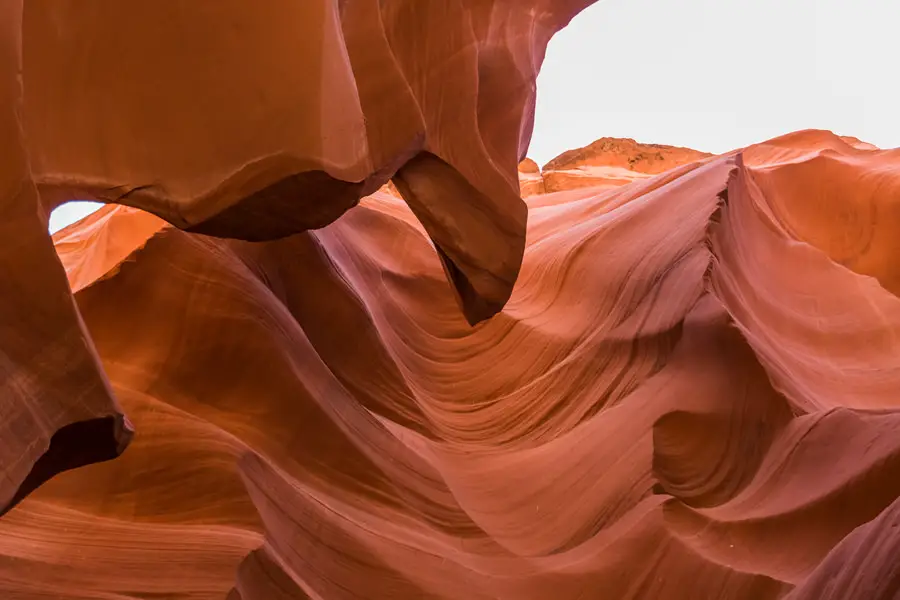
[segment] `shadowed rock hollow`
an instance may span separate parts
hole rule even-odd
[[[900,316],[897,220],[890,207],[900,192],[900,154],[826,132],[806,130],[720,156],[608,138],[553,160],[542,170],[523,160],[530,136],[536,74],[548,39],[587,3],[422,2],[177,2],[155,5],[95,0],[0,3],[0,105],[2,256],[9,291],[0,298],[0,383],[3,516],[0,520],[0,590],[4,597],[31,600],[457,598],[571,599],[891,599],[900,592],[898,508],[900,493]],[[114,203],[49,238],[45,216],[59,201],[86,196]]]

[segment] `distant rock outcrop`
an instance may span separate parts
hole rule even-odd
[[[528,158],[519,163],[518,170],[520,193],[524,197],[545,193],[544,182],[540,168],[532,159]]]
[[[652,176],[681,165],[710,158],[712,154],[685,148],[656,144],[642,144],[632,139],[603,137],[584,147],[567,151],[550,161],[541,169],[529,158],[519,166],[520,187],[523,197],[582,187],[616,187]]]

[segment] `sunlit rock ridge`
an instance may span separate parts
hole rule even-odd
[[[722,155],[606,137],[543,166],[526,161],[534,110],[534,84],[547,41],[589,2],[213,1],[154,3],[91,0],[26,2],[0,1],[0,203],[6,291],[0,297],[0,465],[0,596],[17,600],[547,599],[889,600],[900,594],[900,297],[899,235],[900,153],[822,131],[801,131]],[[49,237],[48,211],[70,198],[95,198],[110,205]]]

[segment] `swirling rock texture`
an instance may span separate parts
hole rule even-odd
[[[821,131],[800,132],[718,157],[673,150],[666,166],[630,165],[631,176],[519,199],[515,174],[528,142],[534,75],[548,37],[582,6],[563,4],[345,2],[326,10],[316,2],[275,2],[281,12],[230,1],[139,4],[126,18],[120,2],[81,2],[0,3],[0,139],[7,158],[0,173],[4,236],[0,252],[10,291],[0,301],[3,515],[0,519],[0,593],[14,600],[461,598],[562,599],[891,599],[900,593],[900,267],[896,266],[900,154]],[[89,195],[116,202],[48,239],[45,212],[64,197]],[[40,87],[68,77],[73,113],[60,118]],[[315,94],[298,84],[294,70],[323,64],[338,73]],[[520,165],[520,185],[579,164],[565,155],[544,168]],[[258,70],[230,46],[252,33],[261,47]],[[598,169],[623,166],[592,147],[579,151]],[[217,60],[235,70],[230,87],[208,71]],[[160,67],[149,59],[172,44],[182,52]],[[300,62],[288,68],[263,59],[283,51]],[[408,113],[423,147],[401,136]],[[288,36],[288,20],[320,36]],[[240,110],[218,114],[229,93]],[[318,115],[290,116],[295,102]],[[357,95],[361,113],[337,99]],[[121,24],[148,22],[149,33]]]
[[[585,188],[528,197],[529,225],[522,271],[511,299],[500,315],[471,328],[459,309],[425,229],[393,190],[381,189],[326,228],[260,244],[189,234],[134,208],[111,206],[58,233],[54,240],[106,374],[138,435],[121,457],[56,476],[0,520],[0,591],[13,598],[438,598],[889,599],[900,593],[900,419],[895,392],[900,387],[900,307],[891,203],[900,191],[900,152],[868,149],[825,132],[804,131],[723,156],[706,158],[618,188]]]
[[[0,514],[57,472],[117,456],[129,444],[133,430],[113,393],[45,229],[48,213],[65,199],[84,198],[140,208],[186,231],[253,241],[275,240],[328,224],[391,179],[430,237],[468,323],[477,323],[498,312],[509,298],[523,258],[527,210],[518,193],[516,165],[524,156],[533,126],[535,81],[549,38],[591,1],[585,0],[510,2],[495,0],[274,0],[259,6],[239,0],[178,0],[158,4],[117,0],[0,0],[0,213],[3,232],[0,256],[7,291],[0,298],[0,466]],[[99,223],[93,241],[83,235],[69,242],[94,247],[128,234],[117,227],[112,235]],[[115,263],[131,253],[104,256],[97,260]],[[143,217],[142,225],[122,225],[146,232],[150,221]],[[90,281],[94,263],[77,279]],[[120,224],[125,213],[105,216]]]

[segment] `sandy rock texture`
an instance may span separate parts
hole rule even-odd
[[[131,440],[132,428],[113,394],[46,231],[49,212],[63,201],[89,199],[136,208],[191,233],[256,242],[275,240],[326,226],[391,180],[428,234],[462,312],[472,325],[501,311],[516,281],[524,250],[527,210],[518,193],[516,164],[524,157],[533,126],[535,82],[549,39],[591,1],[411,0],[273,0],[260,5],[237,0],[176,0],[160,3],[113,0],[0,0],[0,211],[4,233],[0,253],[6,291],[0,299],[0,393],[4,417],[0,423],[0,513],[5,512],[46,479],[63,470],[118,456]],[[116,239],[132,233],[92,220],[95,238],[61,243],[116,247]],[[121,262],[127,254],[100,257],[72,281],[76,291],[104,264]],[[152,221],[145,215],[134,225],[119,212],[103,216],[143,236]]]
[[[839,598],[886,600],[897,595],[897,504],[900,493],[900,411],[898,407],[900,318],[889,207],[900,188],[899,152],[857,148],[827,132],[804,131],[719,157],[700,160],[618,188],[580,188],[528,197],[529,222],[522,270],[511,299],[500,315],[473,328],[461,313],[425,229],[400,197],[380,190],[325,228],[258,244],[188,233],[133,208],[110,206],[58,233],[54,239],[111,387],[138,434],[120,458],[57,475],[0,520],[0,591],[26,598],[459,598],[788,599]]]
[[[353,599],[892,600],[900,594],[900,267],[898,263],[900,153],[822,131],[801,131],[719,156],[608,138],[539,167],[527,161],[536,76],[547,40],[588,2],[224,1],[138,3],[108,0],[0,1],[0,227],[0,260],[6,279],[0,302],[0,597],[15,600],[249,600]],[[52,236],[46,233],[48,210],[70,197],[102,199],[110,205]]]
[[[679,166],[711,157],[711,154],[684,148],[655,144],[638,143],[631,139],[611,138],[602,138],[585,147],[567,151],[550,161],[541,170],[531,158],[521,162],[519,167],[520,190],[523,197],[541,193],[549,193],[583,187],[604,187],[609,189],[648,178]]]

